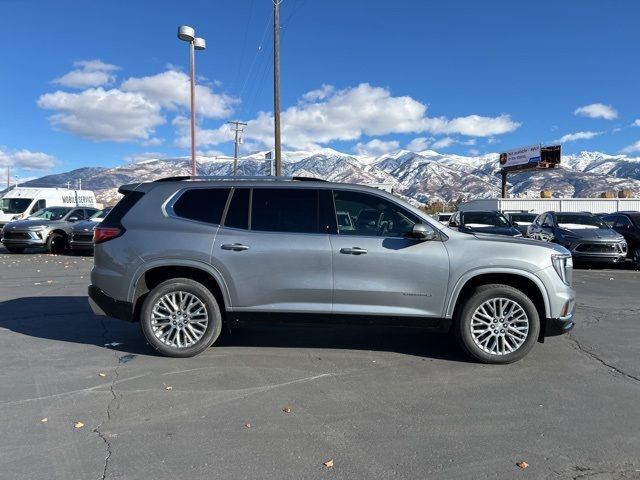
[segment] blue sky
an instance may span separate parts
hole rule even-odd
[[[587,149],[640,156],[639,35],[640,1],[537,1],[321,0],[284,0],[281,5],[281,99],[285,149],[307,150],[328,146],[346,152],[373,155],[400,148],[474,155],[530,144],[562,141],[564,154]],[[152,156],[188,156],[188,48],[176,38],[176,26],[190,24],[208,41],[207,51],[197,53],[199,152],[211,155],[233,153],[232,135],[225,122],[236,119],[247,121],[243,150],[271,148],[272,74],[272,0],[215,0],[184,2],[166,1],[112,1],[108,2],[0,0],[0,42],[4,66],[0,81],[0,166],[12,165],[21,179],[84,166],[112,166]]]

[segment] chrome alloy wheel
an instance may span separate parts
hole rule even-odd
[[[207,328],[209,319],[205,304],[196,295],[183,291],[175,291],[164,295],[153,305],[151,323],[152,331],[158,340],[171,347],[180,349],[190,347],[198,343],[202,338]]]
[[[492,355],[505,355],[515,352],[523,345],[527,338],[529,330],[529,320],[527,314],[520,304],[513,300],[505,298],[492,298],[481,304],[474,312],[471,321],[471,332],[474,343],[482,350]]]

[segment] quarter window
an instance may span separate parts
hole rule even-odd
[[[219,224],[226,204],[230,189],[214,188],[198,188],[184,191],[173,206],[174,213],[179,217],[214,224]]]
[[[338,232],[342,235],[376,236],[393,237],[401,237],[410,232],[415,224],[421,222],[418,217],[392,202],[378,196],[349,191],[334,191],[334,199],[338,224]]]
[[[270,188],[254,188],[252,192],[251,223],[250,230],[262,231],[296,233],[319,233],[318,196],[318,191],[313,189],[291,188],[274,189]]]

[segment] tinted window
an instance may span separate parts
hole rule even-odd
[[[351,223],[342,220],[338,226],[338,232],[342,235],[353,235],[399,237],[403,236],[412,230],[413,225],[421,221],[418,217],[396,204],[378,196],[358,192],[346,191],[334,191],[334,199],[337,216],[349,215]]]
[[[546,215],[542,217],[542,226],[547,227],[553,227],[553,218],[551,215],[547,214]]]
[[[279,232],[302,233],[319,233],[318,218],[318,191],[311,189],[297,189],[293,188],[281,189],[261,189],[255,188],[252,193],[251,224],[251,230]]]
[[[125,195],[112,209],[102,222],[102,227],[121,227],[120,223],[122,219],[137,202],[139,200],[144,196],[144,192],[136,191],[126,190],[121,192]]]
[[[616,221],[617,217],[616,215],[611,215],[603,217],[603,220],[606,225],[610,227],[613,227]]]
[[[462,215],[462,221],[464,226],[481,228],[484,227],[508,227],[511,225],[503,215],[496,212],[464,212]]]
[[[618,220],[616,224],[616,227],[621,228],[629,227],[631,224],[630,220],[625,216],[619,216]]]
[[[224,223],[225,226],[242,229],[248,229],[249,205],[249,196],[250,190],[246,188],[241,189],[234,189],[232,196],[231,202],[228,209]]]
[[[220,224],[230,189],[212,188],[201,188],[199,189],[191,189],[184,192],[174,204],[173,210],[177,216],[203,222],[214,224]]]

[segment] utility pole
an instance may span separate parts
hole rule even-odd
[[[10,182],[10,166],[7,166],[7,191],[10,190],[11,185]]]
[[[282,173],[281,158],[281,144],[280,121],[280,99],[279,64],[279,7],[282,0],[273,0],[274,10],[274,125],[275,147],[275,172],[276,176],[280,176]]]
[[[235,143],[234,154],[234,158],[233,173],[234,177],[237,173],[238,149],[239,143],[241,143],[241,138],[240,134],[243,132],[243,128],[240,127],[248,124],[243,122],[237,121],[231,121],[227,123],[234,125],[235,138],[234,143]]]

